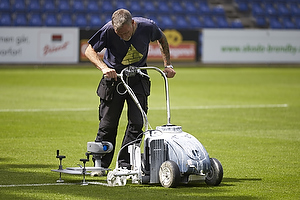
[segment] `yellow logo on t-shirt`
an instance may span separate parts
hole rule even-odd
[[[143,58],[143,55],[135,49],[135,48],[131,43],[131,46],[130,46],[126,55],[123,59],[122,64],[125,65],[129,65],[133,63],[135,63],[139,61]]]

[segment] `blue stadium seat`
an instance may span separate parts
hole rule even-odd
[[[12,5],[12,10],[16,12],[22,12],[26,11],[26,7],[25,0],[15,0],[15,1]]]
[[[260,15],[264,15],[265,14],[264,10],[263,10],[261,5],[258,3],[252,3],[252,14],[255,16]]]
[[[199,5],[199,14],[204,15],[211,14],[211,10],[207,3],[203,2],[200,2]]]
[[[161,15],[160,18],[159,23],[160,27],[165,29],[169,28],[173,28],[174,26],[174,25],[173,21],[169,15]]]
[[[99,14],[91,14],[89,18],[89,26],[92,28],[97,28],[97,29],[101,27],[103,25],[104,25]]]
[[[230,28],[230,27],[227,21],[226,17],[221,16],[217,16],[216,19],[216,21],[218,28]]]
[[[116,9],[122,9],[120,8],[129,9],[127,4],[126,1],[123,1],[120,0],[116,1]]]
[[[267,27],[267,22],[265,16],[254,16],[255,21],[256,25],[257,26],[263,28]]]
[[[45,13],[44,24],[46,26],[58,26],[58,24],[57,15],[54,13],[47,13],[46,15]]]
[[[203,19],[203,27],[206,28],[216,28],[217,27],[214,21],[211,16],[207,15],[208,16],[204,16]]]
[[[243,28],[243,24],[242,23],[239,19],[235,19],[235,20],[231,22],[231,28]]]
[[[282,29],[283,27],[281,23],[280,22],[277,17],[272,17],[270,18],[269,19],[269,24],[271,29]]]
[[[181,3],[182,2],[176,1],[170,2],[171,4],[170,9],[171,7],[171,12],[175,14],[179,13],[180,14],[184,13],[185,12],[184,8]]]
[[[277,3],[276,5],[278,13],[280,16],[286,16],[290,15],[290,11],[289,8],[288,8],[286,3]]]
[[[72,6],[73,12],[85,12],[85,6],[84,1],[80,0],[73,0],[73,4]]]
[[[70,4],[68,0],[58,0],[57,4],[58,6],[58,11],[61,12],[71,12],[72,10]]]
[[[158,10],[160,13],[165,13],[163,14],[168,13],[170,12],[170,10],[168,4],[166,1],[162,1],[159,3]]]
[[[181,15],[177,15],[175,19],[174,28],[181,29],[193,28],[189,25],[189,24],[185,17]]]
[[[272,3],[266,3],[265,6],[265,13],[269,16],[277,16],[277,14],[278,14],[276,9]]]
[[[294,25],[295,23],[295,28],[300,29],[300,17],[293,17]]]
[[[133,16],[142,16],[144,14],[142,8],[142,7],[139,1],[133,0],[135,1],[131,1],[129,6],[129,10],[131,11]]]
[[[298,4],[294,3],[290,3],[289,5],[290,7],[290,11],[293,16],[300,16],[300,7],[299,9]]]
[[[41,26],[43,25],[42,21],[42,17],[41,16],[39,13],[30,13],[28,19],[28,25],[31,26]]]
[[[10,6],[10,1],[8,0],[1,0],[0,3],[0,11],[1,13],[6,11],[10,11],[11,5]]]
[[[151,1],[147,1],[145,2],[144,3],[144,11],[147,13],[156,12],[157,11],[155,6],[153,2]]]
[[[188,2],[185,2],[185,5],[186,13],[192,14],[196,14],[198,11],[198,10],[194,3],[190,1],[186,1]]]
[[[13,25],[16,26],[27,26],[27,17],[25,13],[16,13],[15,15],[14,13],[13,21]]]
[[[283,28],[288,29],[296,29],[296,26],[289,17],[282,17],[281,20],[282,18],[282,22]]]
[[[104,1],[101,6],[101,8],[103,12],[107,12],[110,13],[114,11],[115,9],[111,1]]]
[[[74,14],[74,25],[78,27],[85,28],[83,27],[87,27],[88,23],[87,25],[87,20],[85,15],[83,14]]]
[[[223,6],[219,5],[220,6],[216,6],[211,9],[211,13],[216,16],[225,16],[225,12]]]
[[[41,8],[40,1],[38,0],[30,0],[27,5],[27,10],[30,12],[39,12]]]
[[[246,12],[250,10],[249,5],[247,0],[235,0],[235,1],[237,5],[237,9],[242,12]]]
[[[54,1],[52,0],[46,0],[42,6],[43,9],[41,9],[45,12],[55,12],[56,10],[56,6]]]
[[[10,26],[12,23],[12,21],[10,13],[1,12],[0,15],[0,26]]]
[[[199,15],[190,15],[188,16],[191,27],[196,28],[202,28],[203,26],[202,22],[201,21],[198,16]]]
[[[73,26],[73,22],[72,17],[70,13],[62,13],[59,18],[59,25],[62,26],[67,26],[65,27]]]
[[[98,2],[95,0],[91,0],[87,2],[87,8],[88,12],[93,13],[99,13],[100,10]]]

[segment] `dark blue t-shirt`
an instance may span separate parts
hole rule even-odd
[[[97,52],[99,52],[106,48],[106,51],[103,60],[108,66],[117,70],[118,72],[128,65],[137,66],[145,66],[147,58],[150,40],[151,41],[159,40],[162,36],[162,32],[155,23],[154,21],[140,17],[134,17],[133,20],[137,23],[137,27],[135,33],[128,42],[120,38],[115,32],[111,21],[104,25],[88,42],[93,48]]]

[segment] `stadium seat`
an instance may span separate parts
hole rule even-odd
[[[186,1],[188,2],[185,2],[185,5],[186,13],[192,14],[196,14],[198,11],[198,10],[194,3],[190,1]]]
[[[289,17],[282,17],[281,20],[282,18],[282,22],[283,28],[288,29],[296,29],[296,26]]]
[[[254,16],[255,22],[257,27],[264,28],[268,27],[267,26],[267,22],[265,18],[265,16]]]
[[[131,11],[133,16],[140,16],[144,14],[142,8],[141,4],[139,3],[141,2],[134,0],[136,1],[131,1],[129,6],[129,10]]]
[[[42,18],[40,14],[38,13],[30,13],[28,19],[28,25],[33,26],[40,26],[44,25],[42,23]]]
[[[243,28],[243,25],[241,21],[242,20],[236,19],[235,20],[231,22],[231,28]]]
[[[89,26],[92,28],[97,28],[97,29],[101,27],[103,25],[104,25],[102,22],[101,18],[99,14],[91,14],[89,18]]]
[[[114,11],[115,9],[111,1],[104,1],[101,6],[102,11],[105,12],[110,13]]]
[[[41,8],[40,1],[38,0],[30,0],[27,5],[27,10],[30,12],[39,12]]]
[[[293,21],[295,25],[295,28],[300,29],[300,17],[293,17]]]
[[[100,10],[98,2],[95,0],[89,0],[91,1],[87,1],[87,11],[90,13],[99,13]]]
[[[260,4],[258,3],[252,3],[252,14],[255,16],[260,15],[264,15],[265,13]]]
[[[269,17],[269,24],[271,29],[282,29],[283,27],[279,20],[275,17],[271,17],[270,19]]]
[[[85,28],[83,27],[87,27],[87,20],[84,14],[74,14],[74,25],[78,27]]]
[[[273,4],[271,3],[266,3],[265,6],[265,13],[269,16],[277,16],[277,11]]]
[[[12,20],[10,14],[11,13],[7,13],[1,12],[0,15],[0,26],[10,26],[12,24]]]
[[[175,19],[174,28],[181,29],[191,28],[191,27],[185,17],[181,15],[177,15]]]
[[[44,25],[47,26],[58,26],[58,23],[56,14],[52,13],[47,13],[45,16],[44,21]]]
[[[85,6],[84,1],[80,0],[73,0],[73,4],[72,6],[73,12],[77,12],[75,13],[81,12],[85,12]]]
[[[64,26],[68,27],[69,26],[73,26],[73,21],[71,15],[68,13],[62,13],[59,18],[59,24],[60,26]]]
[[[158,10],[160,13],[164,13],[165,14],[170,12],[170,10],[167,2],[165,1],[160,1],[158,8]]]
[[[27,26],[27,17],[25,13],[16,13],[15,15],[14,13],[13,21],[13,25],[16,26]]]
[[[235,1],[237,5],[237,9],[242,12],[246,12],[250,10],[249,5],[247,0],[235,0]]]
[[[25,0],[15,0],[15,1],[12,5],[12,10],[15,12],[22,12],[26,11],[26,7]]]
[[[204,2],[200,2],[199,5],[199,12],[202,16],[203,15],[211,14],[211,12],[210,8],[207,3]]]
[[[168,15],[161,15],[160,18],[159,23],[161,27],[161,28],[165,28],[165,29],[169,28],[173,28],[174,26],[174,24],[170,16]]]
[[[147,13],[156,12],[156,8],[153,2],[151,1],[145,1],[144,4],[144,11]]]
[[[58,4],[57,2],[58,7],[58,11],[61,12],[71,12],[72,10],[70,4],[68,0],[58,0]]]
[[[10,6],[11,8],[10,3],[10,1],[8,0],[1,0],[0,3],[0,11],[1,13],[6,11],[10,11]]]
[[[211,13],[215,16],[225,16],[225,12],[223,6],[219,5],[220,6],[216,6],[211,9]]]
[[[120,8],[129,9],[127,5],[126,1],[124,1],[118,0],[116,3],[116,9],[122,9]]]
[[[226,17],[221,16],[217,16],[216,19],[216,21],[218,28],[230,28],[228,23]]]
[[[182,2],[176,1],[175,1],[171,2],[171,4],[170,9],[172,13],[177,14],[177,13],[181,14],[185,12],[184,8],[181,3]]]
[[[42,10],[45,12],[55,12],[56,10],[56,6],[54,1],[52,0],[48,0],[44,1],[44,2],[42,6]]]
[[[189,15],[188,17],[191,27],[196,28],[202,28],[203,26],[203,25],[198,16],[199,15]]]
[[[290,15],[290,11],[289,8],[288,8],[286,3],[277,3],[276,5],[278,13],[280,16],[286,16]]]
[[[216,28],[217,27],[214,21],[211,16],[207,15],[208,16],[204,16],[203,19],[203,27],[206,28]]]
[[[290,8],[290,13],[294,16],[300,16],[300,7],[299,9],[298,4],[294,3],[291,3],[289,4]]]

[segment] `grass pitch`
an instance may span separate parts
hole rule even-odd
[[[91,66],[80,68],[52,68],[0,69],[0,199],[73,199],[205,199],[299,199],[300,175],[300,69],[295,68],[226,68],[177,68],[176,78],[169,80],[171,104],[171,123],[182,126],[183,130],[197,137],[211,156],[220,160],[224,169],[224,179],[219,187],[209,187],[204,182],[181,185],[177,188],[167,189],[157,185],[137,185],[129,183],[124,187],[109,187],[97,185],[82,186],[78,185],[30,185],[35,184],[55,183],[60,174],[49,171],[58,167],[58,161],[55,157],[57,148],[67,157],[63,162],[64,168],[76,166],[80,163],[79,159],[85,157],[86,142],[94,140],[98,126],[97,108],[99,101],[95,91],[102,74]],[[155,72],[150,72],[152,84],[148,118],[153,128],[166,123],[165,101],[162,78]],[[120,123],[117,150],[119,149],[126,123],[126,114],[123,113]],[[66,183],[80,183],[83,177],[62,174]],[[104,177],[87,177],[87,181],[105,181]],[[115,159],[110,167],[114,169]],[[90,161],[87,166],[93,166]]]

